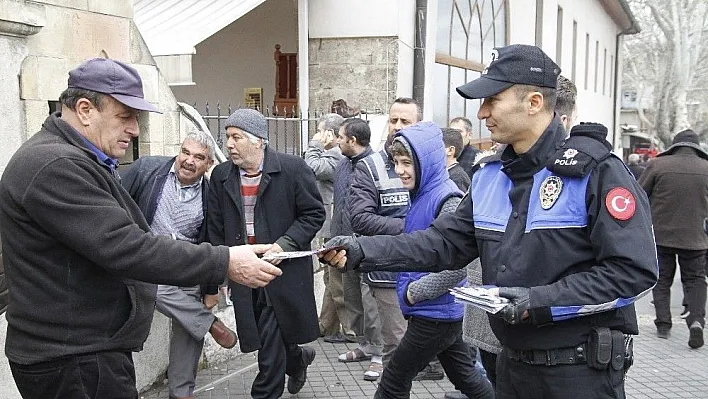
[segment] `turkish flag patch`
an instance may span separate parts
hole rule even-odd
[[[636,201],[632,193],[624,187],[618,187],[609,191],[606,197],[605,203],[609,213],[614,218],[618,220],[625,221],[629,219],[634,215],[636,207]]]

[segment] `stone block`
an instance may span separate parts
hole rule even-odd
[[[132,19],[133,17],[133,7],[132,0],[113,0],[109,1],[101,0],[88,0],[88,11],[96,13],[122,17]]]
[[[160,142],[139,142],[139,147],[138,151],[140,156],[155,155],[164,155],[164,147],[163,142],[159,141]]]
[[[180,117],[179,112],[175,111],[164,112],[162,135],[165,146],[178,146],[178,149],[181,144],[180,135],[180,128],[179,123]]]
[[[22,143],[30,137],[36,133],[41,129],[43,123],[49,115],[49,106],[48,101],[40,100],[24,100],[25,128],[24,132],[25,134],[22,138]]]
[[[20,98],[27,100],[58,100],[59,96],[67,87],[68,71],[77,65],[66,59],[61,58],[38,56],[28,56],[23,60],[20,72]]]
[[[151,65],[155,62],[154,61],[144,40],[137,27],[133,21],[131,21],[129,29],[129,43],[130,63]]]
[[[3,5],[0,9],[0,27],[3,21],[13,23],[14,27],[11,25],[6,25],[7,30],[0,29],[3,33],[20,36],[30,34],[35,34],[46,24],[45,11],[45,7],[40,4],[29,3],[25,1],[11,0],[3,0]],[[23,25],[21,28],[14,24]]]
[[[142,80],[145,100],[156,105],[159,105],[159,74],[156,67],[152,65],[132,64],[131,66],[137,70]]]
[[[129,28],[131,20],[124,18],[65,8],[56,8],[46,13],[46,25],[38,34],[28,37],[28,46],[33,49],[34,54],[64,58],[80,61],[90,58],[104,56],[123,61],[130,61],[129,42]]]
[[[136,385],[139,391],[153,384],[166,371],[169,357],[169,348],[171,324],[171,320],[155,310],[150,332],[141,352],[134,353],[133,357],[135,365],[136,379]]]
[[[139,142],[153,142],[157,141],[161,142],[164,141],[163,131],[164,127],[164,119],[163,115],[151,112],[141,112],[141,115],[139,119],[140,131]]]
[[[88,0],[32,0],[36,3],[42,3],[46,4],[65,8],[69,8],[83,10],[88,10]]]

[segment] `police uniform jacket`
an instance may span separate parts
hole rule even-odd
[[[394,169],[393,163],[385,150],[372,153],[356,165],[353,176],[348,208],[352,228],[354,233],[367,236],[384,234],[389,235],[396,235],[402,233],[404,229],[404,219],[409,207],[409,192],[402,184]],[[385,288],[395,288],[397,275],[391,272],[374,271],[364,275],[363,280],[371,286]]]
[[[463,267],[479,255],[483,270],[483,283],[501,286],[520,286],[530,288],[530,320],[525,324],[510,325],[500,318],[489,317],[493,331],[503,345],[515,349],[549,349],[572,346],[585,342],[593,326],[605,326],[631,334],[639,333],[633,302],[653,286],[657,277],[657,264],[647,197],[620,159],[609,153],[609,144],[601,137],[580,130],[564,144],[565,132],[557,116],[527,154],[516,155],[510,146],[487,162],[474,173],[470,190],[455,213],[442,215],[435,220],[431,228],[397,237],[359,238],[365,258],[359,267],[363,270],[438,270]]]

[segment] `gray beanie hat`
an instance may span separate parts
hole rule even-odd
[[[235,127],[243,130],[257,137],[268,140],[268,133],[267,122],[263,114],[253,109],[243,108],[244,109],[239,109],[232,113],[227,119],[225,125],[225,129],[229,127]]]

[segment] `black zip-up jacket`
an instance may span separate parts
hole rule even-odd
[[[647,292],[657,281],[657,265],[648,199],[620,159],[609,154],[588,172],[586,185],[578,184],[579,178],[565,178],[568,188],[558,196],[558,203],[551,210],[580,215],[585,224],[538,228],[526,225],[541,208],[530,208],[531,199],[538,205],[541,190],[534,190],[534,176],[551,173],[545,167],[556,159],[574,160],[575,154],[563,148],[565,132],[559,119],[555,119],[527,153],[517,156],[510,147],[484,165],[492,169],[500,167],[499,181],[509,182],[501,187],[487,187],[490,193],[497,189],[497,197],[476,194],[472,186],[455,213],[440,215],[429,229],[393,237],[383,236],[358,238],[365,256],[359,270],[393,270],[438,271],[463,267],[479,256],[482,265],[484,283],[510,287],[517,286],[530,288],[530,323],[511,325],[496,317],[489,317],[495,334],[503,345],[515,349],[550,349],[577,345],[586,341],[592,326],[606,326],[633,335],[638,331],[633,301]],[[475,218],[475,197],[481,201],[477,208],[484,206],[485,198],[505,198],[509,205],[500,221],[504,227],[494,231]],[[615,196],[613,189],[624,189],[631,194],[634,212],[627,220],[619,220],[630,214],[619,202],[611,209]],[[572,187],[581,187],[581,191],[572,191]],[[478,172],[473,175],[473,187]],[[551,225],[557,221],[549,219]]]
[[[156,284],[187,286],[199,284],[217,284],[224,280],[229,260],[228,246],[214,247],[208,244],[196,245],[149,234],[149,226],[138,207],[129,194],[86,146],[80,134],[56,114],[48,117],[41,130],[21,146],[11,159],[0,181],[0,229],[3,245],[3,257],[10,299],[7,315],[8,325],[5,352],[10,361],[21,364],[33,364],[73,355],[105,351],[139,351],[148,335],[154,310]]]

